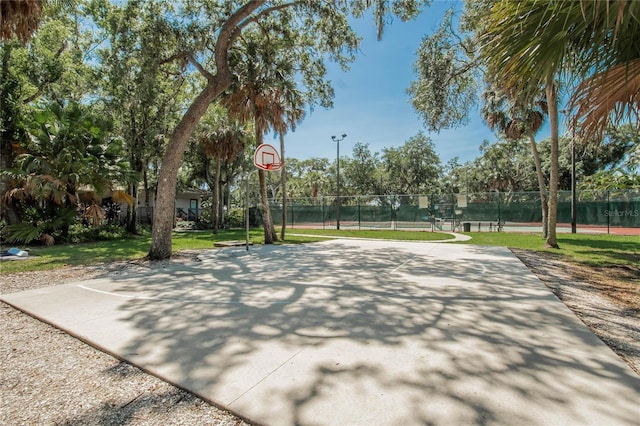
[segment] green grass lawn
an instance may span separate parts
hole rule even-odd
[[[502,246],[555,253],[573,262],[596,266],[640,264],[640,238],[636,236],[620,236],[596,234],[558,234],[559,250],[544,248],[544,240],[540,234],[530,233],[468,233],[473,239],[465,244]],[[32,259],[17,261],[4,261],[0,263],[0,273],[54,269],[67,265],[80,265],[121,260],[141,259],[147,254],[150,246],[150,235],[91,243],[63,245],[48,247],[35,247],[29,248]],[[288,229],[285,244],[297,244],[325,240],[323,237],[352,237],[420,241],[438,240],[452,238],[447,234],[419,231],[351,230]],[[209,231],[194,231],[174,232],[172,241],[174,252],[186,249],[211,249],[216,241],[245,240],[245,230],[226,230],[214,235]],[[251,229],[250,240],[253,244],[261,244],[263,240],[263,233],[261,229]],[[295,235],[294,234],[315,235],[319,237]]]
[[[561,256],[572,262],[585,264],[591,266],[630,265],[640,265],[640,236],[627,236],[600,234],[557,234],[558,249],[544,248],[545,241],[540,233],[525,233],[495,232],[475,233],[466,233],[473,238],[466,244],[501,246],[547,252]]]
[[[321,229],[294,229],[287,229],[287,235],[295,236],[295,234],[311,235],[343,237],[356,238],[379,239],[408,240],[406,241],[428,241],[454,239],[452,235],[446,233],[419,231],[403,231],[381,230],[342,230],[329,229],[325,230]]]
[[[151,242],[150,234],[120,239],[88,243],[57,245],[49,247],[27,247],[32,258],[25,260],[0,262],[0,274],[4,274],[16,272],[45,270],[58,268],[68,265],[82,265],[95,263],[141,259],[147,255]],[[210,231],[184,231],[174,232],[172,238],[172,246],[173,252],[188,249],[214,249],[214,243],[220,241],[246,241],[246,230],[222,230],[215,235]],[[289,244],[297,244],[323,240],[320,238],[294,236],[288,236],[285,242]],[[254,244],[261,244],[265,238],[262,229],[251,229],[249,237],[249,241]]]

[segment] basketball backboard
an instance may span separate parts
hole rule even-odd
[[[266,144],[262,144],[257,147],[254,156],[254,165],[260,169],[265,170],[271,171],[280,169],[282,165],[280,157],[278,151],[272,145]]]

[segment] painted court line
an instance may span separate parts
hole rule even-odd
[[[151,296],[129,295],[120,294],[115,292],[105,291],[85,286],[86,285],[77,285],[75,286],[84,290],[105,295],[128,299],[132,299],[156,301],[175,301],[192,303],[197,304],[212,305],[245,304],[247,303],[247,298],[243,301],[215,301],[209,300],[203,301],[198,299],[194,299],[171,297]],[[288,304],[292,302],[268,301],[269,304]],[[264,300],[260,300],[260,302],[265,302]]]

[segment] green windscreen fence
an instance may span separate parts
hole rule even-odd
[[[383,227],[391,228],[414,227],[419,228],[444,222],[457,224],[466,222],[477,223],[483,222],[500,223],[505,226],[534,225],[542,222],[542,211],[540,194],[536,192],[519,192],[513,193],[491,192],[487,193],[456,194],[393,195],[341,197],[339,212],[341,225],[349,227]],[[640,228],[640,189],[614,191],[576,191],[576,224],[583,225]],[[336,197],[318,197],[314,199],[290,199],[287,203],[287,226],[335,226],[338,215],[338,205]],[[560,191],[558,198],[558,223],[570,223],[572,214],[572,195],[570,191]],[[280,201],[272,201],[271,208],[274,224],[282,224],[282,205]]]
[[[619,227],[634,228],[640,227],[640,189],[634,190],[603,192],[584,191],[577,193],[576,208],[576,212],[577,222],[582,224]],[[559,196],[558,215],[558,221],[562,222],[571,220],[571,193],[563,193]]]

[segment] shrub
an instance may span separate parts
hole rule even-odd
[[[126,238],[128,234],[125,228],[117,225],[111,225],[107,224],[94,227],[88,227],[80,224],[76,224],[70,228],[69,235],[69,242],[78,243],[113,240]]]
[[[245,226],[245,210],[241,208],[233,208],[229,211],[228,218],[229,228],[241,228]]]

